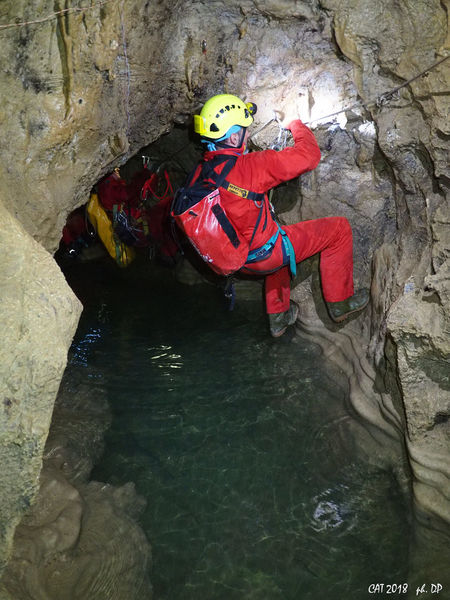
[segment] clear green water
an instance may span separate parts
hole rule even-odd
[[[357,456],[351,425],[353,421],[345,408],[346,387],[337,371],[323,362],[319,347],[289,334],[276,341],[269,337],[261,300],[239,300],[233,313],[227,312],[220,293],[208,284],[192,287],[177,283],[171,271],[138,267],[120,272],[113,266],[88,264],[70,270],[67,278],[86,306],[71,352],[69,369],[78,369],[106,389],[113,416],[104,456],[92,478],[118,485],[132,480],[148,504],[141,522],[154,550],[151,576],[156,600],[315,599],[357,600],[372,597],[367,586],[377,582],[403,583],[408,579],[408,511],[392,475]]]

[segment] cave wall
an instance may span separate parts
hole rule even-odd
[[[370,110],[377,132],[376,142],[391,183],[393,204],[388,207],[395,222],[395,229],[387,228],[381,244],[372,245],[372,311],[370,329],[369,355],[374,364],[390,379],[389,392],[401,397],[406,421],[405,438],[413,474],[414,497],[418,515],[435,514],[449,521],[450,467],[448,456],[450,389],[448,378],[449,333],[449,245],[448,214],[449,99],[450,61],[446,61],[402,90],[395,99]],[[326,1],[324,5],[334,11],[334,31],[339,48],[354,64],[355,80],[361,97],[366,101],[412,77],[449,52],[448,11],[442,3],[420,2],[393,3],[345,2]]]
[[[2,23],[8,23],[44,20],[40,22],[2,30],[1,61],[5,66],[0,75],[3,100],[0,115],[3,159],[1,164],[0,195],[10,191],[8,207],[34,238],[51,252],[57,248],[66,216],[73,208],[86,202],[92,185],[104,174],[171,127],[174,105],[167,98],[179,67],[165,62],[167,31],[163,24],[171,14],[171,8],[162,3],[120,2],[98,3],[93,9],[67,12],[56,16],[54,12],[69,7],[67,2],[42,0],[31,3],[22,1],[2,3]],[[78,2],[79,8],[89,7],[89,3]]]
[[[32,433],[33,451],[22,437],[14,442],[13,480],[3,478],[3,497],[12,499],[2,521],[4,557],[14,528],[36,491],[41,457],[56,392],[80,309],[49,254],[56,250],[67,213],[87,200],[91,187],[100,177],[179,123],[190,125],[192,115],[211,94],[227,91],[255,101],[259,105],[255,130],[272,118],[274,108],[286,111],[299,110],[305,122],[358,104],[344,115],[312,123],[324,156],[317,170],[277,194],[294,200],[280,215],[285,221],[339,214],[349,217],[355,236],[355,273],[358,283],[371,285],[372,305],[366,317],[347,326],[363,349],[396,404],[415,476],[416,499],[420,507],[450,521],[448,483],[449,462],[445,450],[449,411],[448,377],[445,370],[449,331],[448,234],[448,118],[449,60],[405,88],[389,103],[377,105],[371,101],[428,67],[449,51],[447,6],[437,0],[332,0],[152,1],[145,2],[113,0],[99,4],[78,1],[76,10],[53,14],[70,7],[65,1],[3,1],[0,24],[18,24],[1,30],[0,115],[1,128],[0,199],[5,208],[0,246],[7,259],[0,268],[2,281],[17,271],[16,288],[2,286],[2,317],[14,323],[1,338],[1,356],[7,357],[22,331],[30,332],[21,348],[20,374],[10,371],[6,357],[1,366],[5,389],[27,399],[25,404],[8,406],[9,424],[1,430],[2,448],[9,449],[2,467],[10,461],[9,439],[18,433],[19,416]],[[254,138],[255,146],[268,148],[278,136],[278,128],[273,122]],[[38,309],[49,305],[44,328],[34,314]],[[34,297],[34,305],[23,302],[16,306],[17,299]],[[56,356],[46,350],[59,339]],[[324,335],[334,331],[325,322]]]
[[[23,227],[11,216],[0,200],[0,246],[2,253],[0,268],[0,317],[1,331],[0,354],[0,478],[0,572],[7,560],[15,528],[25,511],[29,509],[38,489],[42,456],[50,425],[53,406],[67,358],[67,351],[76,328],[81,310],[80,303],[70,289],[51,255],[25,231]]]

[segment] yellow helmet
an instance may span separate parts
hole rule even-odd
[[[226,135],[232,126],[248,127],[253,121],[253,115],[256,111],[256,105],[252,103],[245,103],[236,96],[229,94],[222,94],[211,97],[204,105],[199,115],[194,115],[194,130],[201,136],[214,140],[218,140]]]

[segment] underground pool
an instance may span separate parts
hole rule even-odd
[[[234,309],[230,311],[219,289],[208,283],[189,285],[180,282],[172,269],[139,264],[123,271],[101,261],[73,266],[66,276],[85,307],[70,353],[68,371],[75,378],[88,379],[105,390],[113,420],[106,436],[104,454],[92,473],[92,479],[117,485],[132,481],[147,504],[139,522],[152,546],[153,561],[150,575],[156,600],[203,599],[315,600],[319,598],[358,600],[369,596],[369,586],[378,582],[401,584],[408,581],[410,514],[409,502],[401,492],[391,469],[368,459],[356,437],[363,428],[349,412],[345,398],[348,391],[343,372],[325,361],[319,347],[292,331],[276,341],[269,336],[258,283],[251,294],[238,292]]]

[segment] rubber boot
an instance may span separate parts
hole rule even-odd
[[[352,314],[362,310],[366,307],[370,299],[370,294],[368,288],[362,288],[353,295],[345,300],[338,302],[325,302],[331,319],[335,322],[339,323],[345,320]]]
[[[279,337],[283,335],[287,329],[288,326],[292,325],[296,322],[298,314],[298,306],[291,301],[290,307],[287,311],[280,313],[269,314],[270,334],[271,332],[272,337]]]

